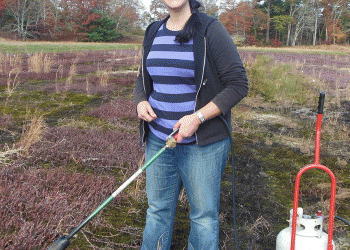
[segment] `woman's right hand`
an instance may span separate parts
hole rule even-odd
[[[141,101],[137,106],[137,110],[138,116],[139,118],[144,120],[148,122],[150,122],[157,118],[157,117],[152,108],[149,102],[147,101]]]

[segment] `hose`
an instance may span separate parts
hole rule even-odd
[[[348,225],[350,226],[350,222],[346,220],[345,219],[335,215],[334,218],[336,218],[342,221]],[[328,234],[328,230],[323,229],[322,231],[326,233],[327,234]]]
[[[342,221],[348,225],[350,226],[350,222],[340,217],[335,215],[334,217]]]
[[[228,132],[230,139],[231,157],[232,175],[232,182],[233,200],[233,218],[234,236],[236,250],[238,250],[238,245],[236,231],[236,221],[235,196],[235,177],[234,160],[233,141],[231,133],[228,125],[225,119],[221,115],[219,116],[224,123]]]

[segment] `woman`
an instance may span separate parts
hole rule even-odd
[[[194,0],[162,0],[170,14],[165,19],[151,23],[146,30],[143,45],[142,63],[135,89],[135,104],[140,122],[140,145],[146,144],[146,162],[165,145],[166,137],[174,130],[180,127],[176,147],[165,151],[146,170],[146,190],[149,208],[147,210],[146,223],[141,250],[170,249],[176,207],[180,191],[184,185],[190,205],[191,228],[188,243],[188,249],[203,250],[219,249],[219,210],[221,178],[225,167],[230,144],[229,136],[231,129],[231,108],[247,95],[248,89],[246,73],[232,39],[218,20],[198,11],[201,4]]]

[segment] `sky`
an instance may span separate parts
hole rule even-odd
[[[151,3],[151,0],[142,0],[143,3],[147,11],[148,10],[149,12],[149,7]]]

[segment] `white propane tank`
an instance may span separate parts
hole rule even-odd
[[[323,217],[317,216],[303,215],[303,209],[299,207],[297,211],[297,223],[295,241],[295,250],[327,250],[328,234],[322,231],[323,225]],[[289,223],[289,227],[284,229],[278,234],[276,242],[276,250],[290,250],[291,248],[292,221],[293,215],[293,208],[290,211],[290,219],[286,221],[290,222]],[[334,242],[332,240],[333,250],[336,250]]]

